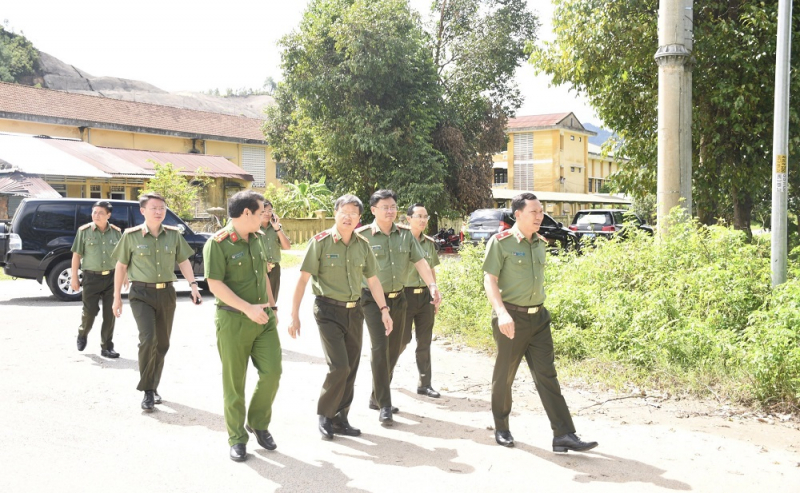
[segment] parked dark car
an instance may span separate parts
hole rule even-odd
[[[609,239],[616,236],[625,237],[631,226],[653,235],[653,229],[632,211],[623,209],[587,209],[578,211],[575,215],[569,229],[576,233],[582,241],[592,241],[599,238]]]
[[[465,233],[471,243],[476,244],[487,241],[495,234],[511,228],[515,223],[515,219],[509,208],[500,208],[498,209],[480,209],[475,211],[470,215]],[[548,242],[550,252],[556,254],[562,251],[578,251],[580,247],[579,240],[576,234],[565,227],[561,222],[555,221],[552,217],[545,213],[539,232]]]
[[[98,199],[24,199],[17,209],[9,227],[0,226],[0,263],[6,275],[18,278],[34,279],[41,283],[44,278],[55,297],[65,301],[75,301],[81,298],[80,291],[71,290],[71,249],[78,227],[91,221],[91,208]],[[189,259],[196,279],[205,289],[202,249],[211,233],[196,233],[169,209],[162,224],[178,227],[195,253]],[[109,200],[113,207],[110,223],[124,229],[144,223],[138,202],[131,201]],[[176,264],[175,271],[179,278],[183,278]]]

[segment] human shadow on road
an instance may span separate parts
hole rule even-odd
[[[366,492],[366,490],[357,489],[347,485],[353,479],[346,475],[333,464],[326,461],[319,461],[320,465],[316,466],[283,454],[278,451],[270,452],[260,448],[248,453],[249,457],[245,464],[263,477],[281,486],[275,491],[302,491],[306,492],[341,491]]]
[[[122,357],[114,359],[107,359],[95,354],[84,354],[83,356],[91,360],[95,366],[99,366],[105,369],[132,370],[138,370],[138,360],[127,359]]]
[[[194,408],[177,403],[165,400],[163,404],[155,406],[155,412],[145,413],[142,415],[155,419],[164,424],[184,426],[203,426],[212,431],[223,433],[227,436],[227,430],[224,419],[222,415]],[[168,408],[175,412],[158,412],[164,408]]]
[[[61,307],[70,306],[70,304],[76,304],[81,302],[81,299],[74,302],[64,301],[59,300],[52,295],[43,295],[41,296],[33,297],[17,298],[0,301],[0,306],[29,306],[35,303],[37,308],[44,307]]]
[[[311,355],[303,353],[282,349],[282,361],[287,362],[291,362],[308,363],[318,365],[328,365],[325,359],[318,356]]]
[[[442,392],[441,397],[436,399],[427,397],[405,389],[398,389],[394,392],[399,392],[406,395],[411,398],[427,405],[431,405],[441,409],[446,409],[458,412],[491,412],[490,402],[476,397],[455,397]]]

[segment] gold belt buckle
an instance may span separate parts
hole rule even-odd
[[[413,290],[413,294],[419,294],[423,293],[423,288],[414,288]]]
[[[350,302],[346,302],[346,303],[345,307],[349,309],[349,308],[353,308],[356,307],[358,302],[356,301],[352,301]]]
[[[164,289],[166,287],[166,283],[156,283],[155,286],[156,289]]]
[[[393,293],[388,293],[388,298],[391,299],[397,298],[399,296],[399,292],[395,292]]]
[[[106,271],[102,271],[101,274],[103,276],[108,275],[110,272],[110,270],[104,270]]]
[[[540,307],[536,306],[538,307],[531,307],[527,309],[527,313],[530,314],[535,314],[539,312]]]

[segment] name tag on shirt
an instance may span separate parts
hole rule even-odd
[[[326,254],[326,258],[331,259],[337,259],[339,258],[339,254]]]
[[[374,250],[382,250],[382,245],[373,245],[370,247]]]
[[[244,252],[240,252],[231,256],[232,259],[236,259],[240,258],[244,256]]]
[[[136,248],[139,249],[148,249],[149,247],[149,245],[136,245]]]
[[[525,256],[525,252],[515,252],[517,251],[513,252],[513,255],[516,256]]]

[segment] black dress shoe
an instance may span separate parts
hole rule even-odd
[[[369,404],[369,408],[373,410],[379,410],[381,409],[376,402],[371,399],[370,398]],[[392,409],[392,413],[395,414],[399,413],[399,408],[392,406],[391,409]]]
[[[112,349],[102,349],[101,352],[101,356],[107,358],[119,358],[120,355]]]
[[[154,402],[154,404],[158,405],[162,404],[162,397],[158,394],[157,390],[153,390]]]
[[[318,428],[323,438],[329,439],[333,439],[332,423],[331,419],[323,416],[319,416],[319,423]]]
[[[497,443],[505,447],[514,447],[514,441],[513,437],[510,432],[511,431],[505,430],[501,431],[496,429],[495,434],[495,438]]]
[[[439,392],[435,391],[431,386],[427,386],[423,387],[418,387],[417,392],[417,393],[421,395],[425,395],[432,398],[438,398],[441,396]]]
[[[275,450],[277,446],[272,436],[268,430],[253,430],[250,426],[246,424],[245,427],[248,432],[253,433],[256,437],[258,443],[264,448],[268,450]]]
[[[357,428],[351,426],[348,421],[332,422],[332,430],[334,434],[350,436],[358,436],[361,434],[361,430]]]
[[[141,408],[146,412],[152,412],[154,408],[154,391],[150,390],[146,390],[144,393],[144,397],[141,404]]]
[[[584,442],[574,433],[569,433],[558,437],[554,437],[553,442],[553,452],[562,452],[566,453],[570,450],[580,452],[588,451],[598,446],[598,443],[594,441],[590,442]]]
[[[77,347],[78,351],[83,351],[85,348],[87,344],[87,338],[85,337],[78,336],[77,339]]]
[[[242,443],[237,443],[232,446],[230,450],[230,459],[236,462],[242,462],[246,460],[246,445]]]
[[[379,416],[379,421],[382,423],[380,424],[389,426],[393,425],[392,408],[387,406],[388,407],[381,408]]]

